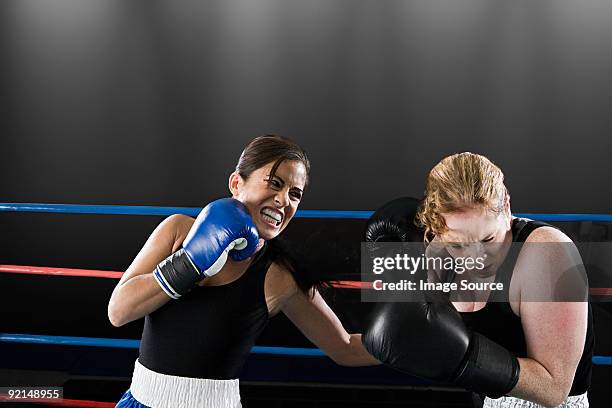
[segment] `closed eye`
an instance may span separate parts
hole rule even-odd
[[[282,185],[280,181],[274,178],[273,179],[269,178],[265,180],[269,185],[277,189],[283,188],[282,187]]]

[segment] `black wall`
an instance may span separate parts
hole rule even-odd
[[[227,193],[227,180],[245,143],[260,133],[277,133],[293,137],[309,151],[313,166],[310,187],[303,200],[302,209],[372,209],[397,196],[420,196],[428,170],[446,154],[468,150],[485,154],[504,169],[514,212],[612,213],[612,139],[612,1],[593,0],[1,0],[0,5],[0,202],[28,202],[198,206]],[[161,217],[1,213],[0,218],[0,264],[13,264],[125,270]],[[92,289],[94,282],[63,279],[60,292],[45,284],[28,289],[27,282],[38,282],[36,277],[6,277],[1,282],[10,296],[3,297],[0,319],[3,331],[137,337],[140,322],[119,330],[106,321],[106,302],[114,281]],[[352,278],[348,250],[361,239],[362,220],[328,231],[334,225],[323,221],[297,220],[286,233],[299,243],[311,238],[336,256],[324,273]],[[591,395],[593,406],[606,406],[610,366],[597,366]],[[608,303],[598,305],[598,354],[610,355]],[[340,318],[351,327],[363,321],[353,308]],[[26,317],[28,299],[43,307],[34,317]],[[291,336],[289,323],[277,317],[275,324]],[[609,224],[590,226],[609,231]]]
[[[466,149],[486,154],[504,169],[516,212],[610,212],[612,199],[610,149],[612,90],[612,3],[603,1],[385,0],[4,0],[0,5],[0,178],[0,201],[201,206],[226,192],[227,177],[245,143],[257,134],[272,132],[295,137],[310,153],[313,164],[312,183],[301,208],[314,209],[372,209],[396,195],[420,195],[427,171],[444,155]]]

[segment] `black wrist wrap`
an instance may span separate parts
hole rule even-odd
[[[202,277],[197,269],[189,258],[184,249],[180,249],[159,263],[154,272],[155,277],[158,283],[161,287],[171,298],[176,299],[188,292]]]
[[[517,358],[509,351],[500,345],[477,333],[473,333],[470,344],[470,348],[466,354],[466,359],[461,369],[456,377],[455,382],[470,390],[487,396],[491,398],[499,398],[509,393],[516,385],[518,381],[520,371],[520,367]]]

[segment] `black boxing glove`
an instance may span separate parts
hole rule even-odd
[[[423,233],[414,225],[414,220],[420,201],[414,198],[406,197],[402,197],[391,201],[385,204],[376,211],[370,218],[366,226],[365,235],[366,242],[418,242],[423,240]]]
[[[453,383],[491,398],[498,398],[510,392],[518,382],[520,368],[517,358],[503,347],[483,336],[466,328],[460,315],[444,295],[438,292],[423,293],[423,302],[400,302],[382,304],[375,310],[372,323],[362,337],[362,341],[368,352],[383,363],[396,369],[416,376],[433,380]]]

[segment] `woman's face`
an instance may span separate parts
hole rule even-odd
[[[302,197],[307,178],[306,169],[303,163],[299,161],[282,161],[276,171],[274,177],[270,178],[270,172],[273,166],[274,161],[252,172],[250,176],[245,180],[237,173],[233,173],[230,177],[230,188],[233,198],[237,199],[246,205],[254,221],[261,238],[267,240],[275,238],[284,229],[295,214]]]
[[[448,230],[438,237],[444,244],[450,255],[454,257],[475,258],[482,257],[485,266],[482,272],[483,276],[500,265],[505,255],[503,244],[507,242],[511,219],[509,205],[500,213],[494,212],[482,207],[467,209],[457,212],[443,214]]]

